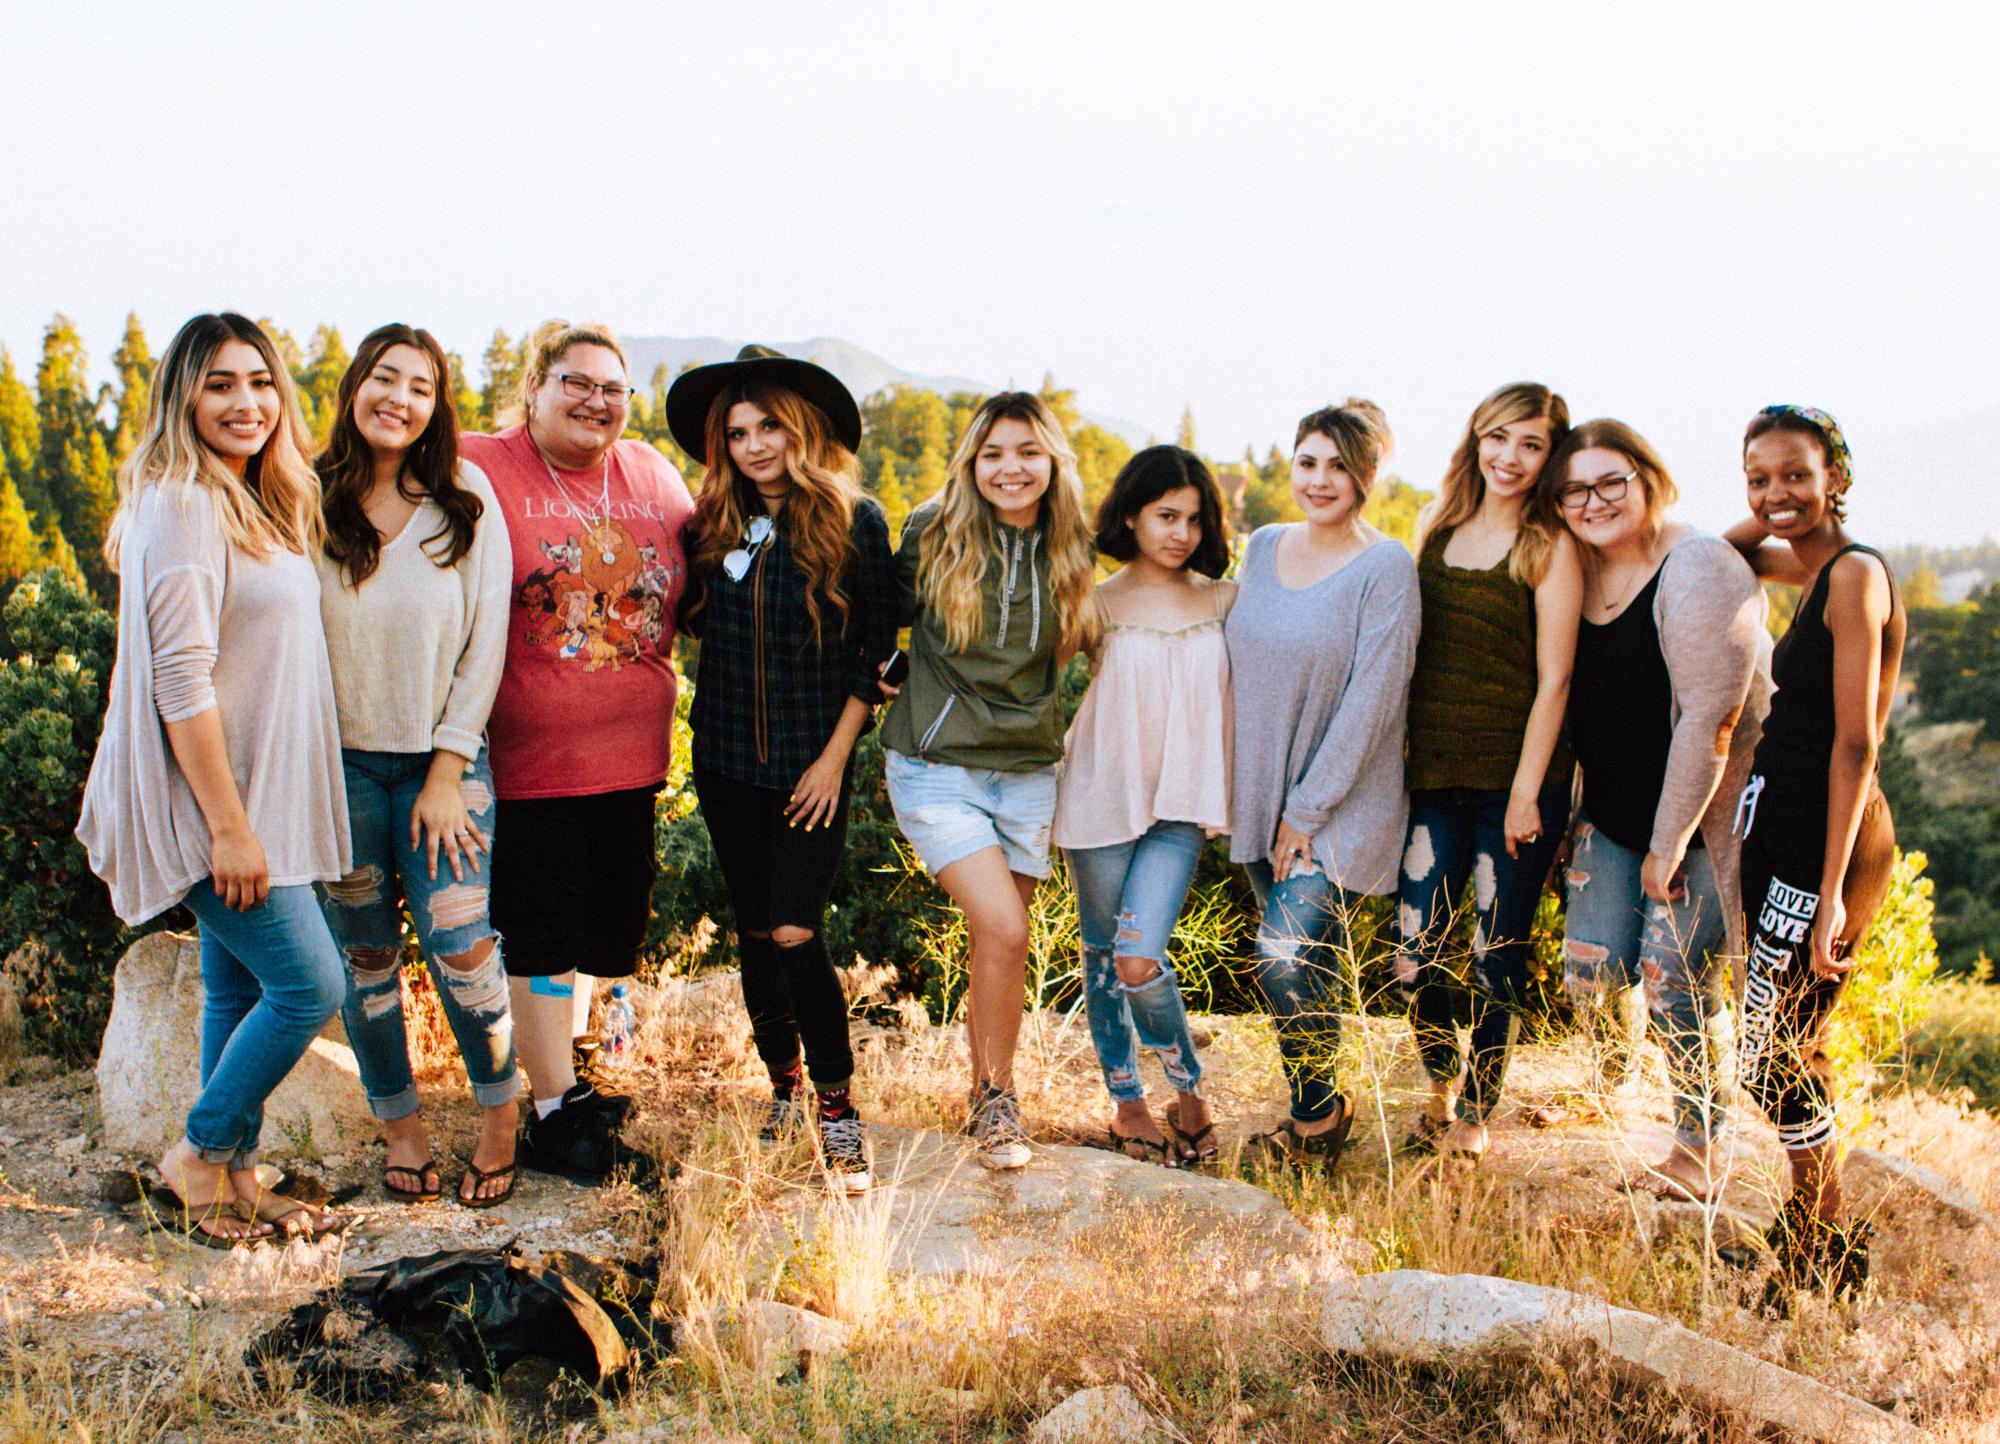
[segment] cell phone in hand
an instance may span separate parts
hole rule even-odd
[[[881,681],[888,686],[899,687],[906,681],[909,671],[909,659],[907,653],[899,648],[890,655],[881,674]]]

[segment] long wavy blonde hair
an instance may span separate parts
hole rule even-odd
[[[289,370],[261,326],[238,313],[201,314],[188,321],[173,338],[154,373],[144,429],[117,476],[118,503],[103,548],[108,566],[117,572],[122,539],[146,486],[174,483],[205,487],[212,495],[226,543],[254,557],[280,549],[304,555],[315,555],[324,538],[318,478],[308,458],[310,441]],[[281,402],[277,424],[262,449],[249,459],[240,477],[200,438],[193,415],[201,387],[219,349],[232,340],[252,345],[271,374]]]
[[[1474,516],[1484,499],[1486,486],[1479,464],[1480,439],[1501,427],[1540,417],[1549,423],[1549,447],[1540,477],[1549,476],[1555,455],[1569,431],[1569,411],[1563,398],[1545,385],[1523,382],[1504,385],[1479,402],[1453,455],[1435,500],[1419,515],[1414,546],[1420,556],[1427,539],[1435,530],[1454,528]],[[1530,587],[1538,585],[1547,571],[1556,540],[1564,526],[1559,516],[1547,506],[1548,490],[1538,484],[1529,495],[1509,555],[1509,574],[1514,580]]]
[[[850,606],[841,582],[851,560],[853,512],[860,495],[855,458],[835,437],[824,413],[787,386],[754,382],[724,388],[711,405],[706,421],[706,465],[695,511],[682,618],[693,621],[705,610],[709,589],[726,553],[737,546],[751,517],[761,513],[752,483],[737,470],[730,455],[727,437],[729,412],[738,402],[749,402],[775,419],[788,439],[787,471],[793,484],[777,520],[808,583],[806,602],[817,642],[823,642],[822,600],[831,605],[844,629]]]
[[[1034,393],[1014,391],[991,396],[974,415],[951,458],[939,513],[925,535],[917,586],[922,603],[940,618],[948,647],[961,652],[971,647],[984,626],[983,582],[996,554],[996,524],[992,507],[979,492],[975,478],[976,456],[999,420],[1012,419],[1028,425],[1051,460],[1052,476],[1041,501],[1039,525],[1059,624],[1060,651],[1080,651],[1094,639],[1098,619],[1091,599],[1095,582],[1095,553],[1074,452],[1062,427],[1046,403]]]

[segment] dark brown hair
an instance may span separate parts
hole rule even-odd
[[[1773,432],[1788,432],[1810,437],[1819,445],[1828,477],[1827,495],[1829,510],[1836,521],[1846,521],[1846,495],[1852,481],[1846,457],[1844,437],[1838,448],[1824,428],[1809,417],[1778,408],[1768,408],[1754,417],[1746,429],[1743,445],[1746,455],[1750,443],[1762,435]]]
[[[452,567],[471,549],[483,501],[458,483],[458,427],[449,364],[442,347],[428,331],[393,322],[367,334],[339,383],[331,435],[317,462],[327,534],[324,550],[342,569],[350,586],[358,587],[379,565],[380,539],[362,504],[375,476],[373,452],[354,419],[354,402],[359,386],[392,347],[405,344],[426,353],[434,373],[434,409],[428,425],[407,451],[397,485],[411,501],[430,496],[444,514],[444,527],[424,541],[426,554],[441,567]],[[431,552],[430,543],[449,538],[443,554]]]
[[[1135,453],[1119,471],[1096,513],[1094,542],[1098,552],[1124,563],[1133,560],[1139,552],[1132,523],[1142,510],[1164,496],[1187,486],[1197,491],[1201,539],[1182,567],[1211,578],[1219,578],[1228,567],[1229,555],[1220,488],[1203,460],[1192,452],[1174,445],[1156,445]]]

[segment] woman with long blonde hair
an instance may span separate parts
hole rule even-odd
[[[806,1071],[816,1092],[812,1119],[830,1185],[847,1194],[865,1191],[873,1181],[860,1116],[850,1096],[853,1067],[845,994],[824,940],[824,913],[845,847],[855,747],[882,696],[878,670],[895,648],[894,574],[885,514],[856,484],[854,454],[862,433],[858,407],[840,380],[818,366],[750,345],[734,361],[698,367],[675,380],[665,406],[674,437],[706,466],[688,539],[689,581],[681,609],[684,628],[701,638],[692,708],[693,776],[701,811],[730,894],[746,1005],[756,1047],[774,1088],[762,1135],[774,1143],[803,1128]]]
[[[965,914],[969,938],[967,1025],[973,1075],[970,1124],[982,1165],[1016,1169],[1031,1160],[1014,1086],[1013,1061],[1023,1014],[1030,903],[1038,881],[1046,875],[1064,731],[1056,694],[1063,665],[1096,636],[1095,553],[1072,448],[1046,402],[1029,392],[1005,392],[982,403],[956,448],[943,492],[916,509],[906,521],[896,561],[900,617],[912,626],[910,678],[884,726],[885,772],[896,819],[922,862]]]
[[[351,861],[334,696],[320,618],[318,489],[290,376],[267,335],[243,315],[197,315],[174,336],[154,376],[145,431],[119,475],[119,499],[105,553],[121,579],[117,669],[77,831],[121,918],[134,927],[181,903],[197,916],[205,1000],[200,1043],[201,1091],[158,1173],[180,1202],[178,1227],[192,1243],[221,1248],[273,1236],[316,1238],[345,1226],[337,1216],[261,1188],[255,1165],[265,1101],[343,1002],[345,973],[311,885],[344,876]]]
[[[1531,922],[1568,814],[1573,761],[1562,737],[1583,585],[1576,545],[1538,496],[1540,474],[1569,428],[1564,399],[1536,382],[1499,387],[1475,408],[1436,498],[1419,519],[1417,549],[1423,616],[1408,713],[1409,830],[1400,873],[1398,973],[1431,1089],[1430,1105],[1404,1146],[1475,1157],[1487,1147],[1486,1124],[1498,1100],[1527,987]],[[1447,955],[1468,883],[1472,886],[1475,929],[1468,988]],[[1460,1051],[1460,1016],[1471,1025],[1469,1055]]]

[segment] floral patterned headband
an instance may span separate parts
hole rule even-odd
[[[1791,404],[1777,404],[1762,408],[1759,416],[1796,418],[1809,424],[1818,432],[1826,446],[1829,461],[1838,471],[1843,482],[1851,484],[1853,477],[1851,455],[1848,445],[1837,422],[1830,414],[1816,408]]]

